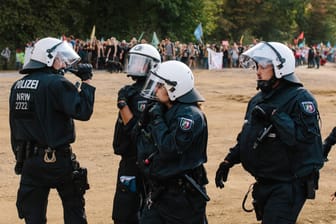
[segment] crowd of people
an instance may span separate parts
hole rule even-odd
[[[192,69],[209,69],[209,49],[213,52],[219,52],[222,54],[221,68],[236,68],[241,67],[238,59],[241,54],[259,41],[257,38],[250,44],[244,44],[239,41],[235,42],[223,41],[219,43],[183,43],[179,41],[172,41],[167,37],[155,46],[160,53],[162,61],[171,60],[175,60],[183,62]],[[67,40],[80,56],[83,63],[88,63],[92,65],[94,69],[101,70],[106,70],[110,72],[124,72],[127,66],[129,50],[138,43],[149,43],[146,39],[137,40],[134,36],[130,41],[123,40],[119,41],[116,37],[112,37],[105,40],[99,40],[95,38],[88,40],[77,39],[72,35],[61,38]],[[300,66],[304,65],[310,68],[318,68],[328,62],[335,62],[336,56],[336,52],[335,47],[328,46],[321,44],[315,44],[310,46],[306,45],[302,46],[287,44],[294,54],[296,62],[296,66]],[[16,70],[21,69],[24,62],[22,55],[25,50],[17,49],[15,56]],[[8,63],[10,63],[10,53],[3,57],[3,70],[8,69]],[[26,48],[30,49],[37,40],[26,44]],[[7,48],[9,52],[11,51]]]
[[[206,116],[200,105],[205,100],[195,87],[191,58],[185,63],[174,50],[174,45],[168,38],[164,40],[165,48],[161,50],[147,43],[134,43],[128,51],[118,54],[118,41],[111,37],[111,45],[101,54],[84,53],[85,46],[75,40],[68,40],[73,46],[64,41],[48,37],[34,42],[34,50],[20,72],[23,76],[12,85],[10,96],[10,110],[9,114],[12,150],[16,160],[15,173],[21,176],[16,205],[19,218],[24,219],[27,224],[46,223],[49,189],[56,189],[62,201],[65,224],[87,223],[84,194],[90,187],[87,178],[87,169],[79,164],[71,144],[76,141],[74,120],[88,121],[93,113],[95,98],[95,88],[91,83],[94,68],[99,69],[99,57],[106,56],[102,62],[117,61],[127,66],[126,73],[132,79],[131,83],[120,88],[117,97],[118,116],[115,125],[113,140],[113,150],[120,158],[112,211],[112,218],[115,224],[168,224],[207,224],[206,207],[209,200],[206,189],[209,183],[207,173],[204,165],[207,161],[208,126]],[[333,134],[328,137],[322,146],[319,110],[315,99],[295,74],[296,62],[293,50],[282,43],[260,41],[243,51],[239,57],[241,67],[255,69],[258,93],[249,100],[241,131],[237,136],[237,142],[219,165],[214,179],[217,188],[223,188],[231,168],[239,164],[256,179],[252,191],[254,211],[258,220],[265,224],[294,224],[307,199],[314,199],[319,180],[319,172],[331,147],[335,143]],[[73,73],[81,79],[79,86],[70,82],[64,75],[65,70]],[[323,156],[323,149],[327,150]]]

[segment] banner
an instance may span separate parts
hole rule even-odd
[[[222,45],[225,46],[229,46],[230,45],[228,40],[222,40]]]
[[[208,54],[208,64],[209,70],[218,69],[222,69],[223,56],[223,52],[216,52],[209,48],[207,48]]]
[[[199,24],[196,28],[194,32],[194,35],[197,40],[201,42],[202,42],[201,37],[203,36],[203,32],[201,23],[199,23]]]

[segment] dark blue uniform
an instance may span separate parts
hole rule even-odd
[[[144,98],[140,95],[145,79],[146,78],[139,78],[129,89],[130,95],[126,102],[133,114],[133,118],[125,125],[123,123],[119,113],[119,115],[115,125],[114,137],[113,142],[114,153],[121,156],[118,170],[116,191],[114,196],[112,218],[116,224],[135,224],[139,223],[141,203],[141,196],[143,192],[141,187],[142,185],[141,177],[136,162],[136,143],[131,140],[131,134],[134,127],[141,114],[150,100]]]
[[[82,83],[80,93],[76,87],[63,76],[50,69],[45,68],[37,70],[17,81],[12,86],[9,100],[10,106],[10,118],[11,140],[12,148],[18,160],[18,149],[24,149],[23,164],[20,185],[18,192],[17,205],[19,217],[25,219],[26,223],[46,223],[46,215],[48,200],[48,195],[51,188],[56,188],[61,198],[64,210],[64,222],[69,224],[78,223],[87,223],[85,213],[83,192],[79,190],[73,178],[73,161],[71,158],[72,154],[70,143],[75,142],[75,129],[73,119],[85,121],[90,119],[93,112],[94,98],[95,88],[85,83]]]
[[[170,223],[174,223],[178,224],[185,223],[205,223],[206,217],[205,218],[206,199],[186,180],[185,175],[191,177],[197,184],[200,190],[205,193],[205,186],[208,182],[205,170],[203,165],[207,160],[207,151],[208,129],[205,116],[199,108],[193,104],[186,104],[175,102],[172,107],[165,112],[162,118],[151,121],[142,131],[138,139],[138,163],[145,176],[146,194],[146,204],[141,219],[141,223],[151,224]]]
[[[226,159],[232,164],[242,163],[243,167],[256,178],[257,182],[254,186],[253,196],[256,202],[257,212],[264,224],[285,224],[294,223],[307,198],[314,198],[315,189],[317,189],[318,173],[323,164],[322,157],[322,147],[321,136],[319,126],[319,117],[317,104],[313,96],[309,92],[299,85],[283,81],[280,86],[269,93],[260,92],[250,100],[245,117],[245,122],[241,132],[238,136],[236,145],[230,151]],[[261,120],[252,115],[253,108],[260,104],[265,104],[278,109],[269,121]],[[271,123],[272,127],[262,140],[256,140]]]

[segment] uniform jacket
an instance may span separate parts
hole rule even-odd
[[[69,144],[75,141],[75,134],[74,119],[85,121],[90,119],[93,112],[95,88],[85,83],[81,84],[81,91],[78,91],[77,87],[65,78],[63,75],[57,74],[48,69],[44,69],[29,74],[14,83],[11,89],[9,102],[10,106],[10,123],[12,147],[14,150],[16,142],[20,140],[25,141],[30,141],[40,145],[47,146],[54,148]]]
[[[207,152],[208,129],[205,116],[202,112],[196,105],[184,104],[177,102],[169,110],[164,113],[163,118],[158,121],[152,122],[144,129],[142,130],[137,142],[138,150],[138,162],[145,174],[158,179],[165,179],[180,175],[189,170],[195,169],[203,164],[207,161]],[[143,164],[146,159],[150,160],[150,164]]]
[[[289,181],[293,179],[306,176],[322,167],[323,163],[322,158],[322,143],[319,125],[319,116],[317,103],[311,93],[302,87],[283,81],[278,88],[267,94],[260,92],[251,99],[248,105],[244,124],[240,133],[237,138],[237,144],[231,149],[226,159],[234,164],[242,163],[243,167],[255,177],[273,180],[285,181]],[[255,106],[262,103],[275,107],[277,110],[271,117],[270,121],[261,120],[252,116],[252,111]],[[257,138],[271,123],[273,127],[256,149],[253,148]]]

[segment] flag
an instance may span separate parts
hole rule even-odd
[[[196,28],[194,32],[194,34],[197,40],[201,42],[202,42],[201,37],[203,36],[203,32],[201,23],[199,23],[199,24]]]
[[[153,31],[153,35],[151,44],[152,44],[156,49],[159,43],[160,43],[158,38],[155,31],[154,33]]]
[[[304,39],[304,32],[301,32],[299,36],[296,38],[299,40]]]
[[[142,32],[139,37],[138,40],[138,44],[140,42],[144,34],[144,32]]]
[[[239,42],[241,44],[243,44],[243,41],[244,35],[242,35]]]
[[[95,24],[92,29],[92,31],[90,36],[90,40],[93,41],[95,37]]]

